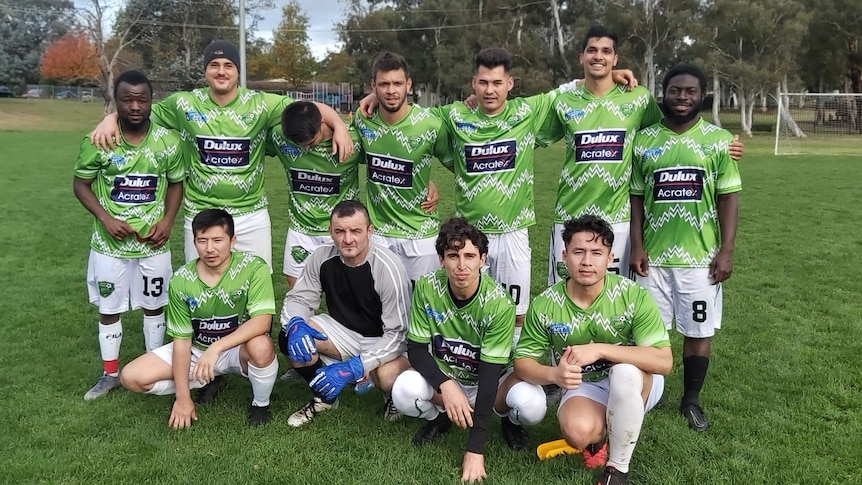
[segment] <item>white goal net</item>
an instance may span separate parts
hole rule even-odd
[[[775,155],[804,154],[841,154],[862,155],[862,94],[847,94],[841,93],[823,94],[801,93],[779,93],[779,98],[775,142]]]

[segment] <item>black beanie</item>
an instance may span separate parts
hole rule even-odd
[[[228,59],[230,61],[239,69],[240,65],[240,59],[239,52],[236,46],[230,42],[225,40],[214,40],[204,49],[204,66],[206,67],[212,60],[222,58]]]

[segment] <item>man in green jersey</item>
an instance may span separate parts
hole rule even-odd
[[[196,213],[206,208],[222,208],[233,215],[236,225],[237,250],[250,252],[261,257],[272,267],[271,225],[264,185],[264,169],[265,147],[269,131],[277,129],[284,106],[293,100],[282,96],[250,90],[239,86],[239,52],[232,43],[216,39],[204,51],[205,76],[209,87],[174,94],[154,105],[152,114],[158,122],[181,133],[197,155],[197,159],[191,163],[185,187],[184,247],[187,262],[197,257],[190,223]],[[351,152],[353,144],[344,124],[336,112],[326,105],[318,104],[328,125],[334,130],[333,151],[337,148],[342,160]],[[107,115],[91,135],[91,140],[103,147],[109,147],[116,134],[116,115]]]
[[[637,130],[659,121],[662,117],[661,110],[647,89],[641,86],[630,88],[613,80],[612,71],[618,60],[617,35],[605,27],[593,24],[584,36],[579,60],[584,69],[584,83],[579,85],[565,85],[560,88],[554,104],[556,125],[565,134],[566,156],[559,180],[554,215],[549,263],[549,285],[564,279],[566,275],[562,255],[564,248],[562,234],[564,221],[586,214],[591,214],[610,222],[615,233],[613,252],[615,256],[610,271],[628,276],[629,235],[629,213],[628,184],[631,172],[631,143]]]
[[[610,224],[594,216],[586,215],[564,223],[563,237],[566,242],[563,258],[568,278],[551,286],[531,302],[521,338],[515,351],[515,375],[524,382],[513,386],[507,398],[516,412],[545,404],[545,396],[541,385],[555,384],[565,390],[557,414],[563,436],[570,445],[582,450],[585,465],[590,468],[605,467],[598,485],[620,485],[626,483],[630,460],[640,432],[645,412],[655,406],[663,392],[664,377],[672,368],[672,355],[669,339],[657,306],[647,290],[631,280],[608,271],[614,259],[612,251],[615,236]],[[603,442],[607,432],[608,444]]]
[[[737,164],[728,153],[733,138],[730,133],[699,118],[699,112],[706,94],[706,76],[695,65],[683,64],[670,69],[663,80],[664,99],[662,105],[666,117],[663,121],[640,131],[634,140],[634,163],[631,184],[631,204],[632,268],[657,300],[668,329],[675,320],[677,329],[684,337],[682,361],[684,391],[679,409],[692,429],[701,432],[707,429],[708,421],[700,405],[699,396],[708,368],[712,337],[722,321],[722,282],[731,276],[738,214],[738,193],[741,189],[741,179]]]
[[[556,128],[562,130],[566,143],[566,156],[560,176],[555,206],[549,260],[549,285],[566,278],[565,266],[561,258],[564,247],[562,235],[564,221],[589,213],[605,220],[612,225],[615,235],[613,252],[615,256],[610,271],[626,276],[630,274],[628,258],[630,254],[629,222],[630,218],[629,187],[632,165],[632,145],[636,131],[658,122],[664,116],[650,92],[642,86],[632,88],[614,81],[612,71],[618,60],[618,36],[603,25],[592,25],[584,36],[579,60],[584,69],[584,83],[562,85],[554,102]],[[742,144],[738,143],[736,158],[742,157]]]
[[[471,81],[478,108],[459,102],[430,110],[443,121],[452,140],[454,161],[443,163],[455,173],[456,193],[456,210],[488,236],[487,272],[506,288],[516,303],[516,339],[528,305],[531,269],[531,251],[527,231],[535,222],[533,187],[533,153],[536,145],[546,146],[556,133],[546,130],[548,121],[552,119],[552,101],[557,92],[552,92],[524,98],[507,99],[515,81],[511,75],[511,55],[503,48],[489,48],[479,51],[474,62],[474,75]],[[364,114],[377,103],[378,98],[372,94],[360,104]]]
[[[167,242],[182,199],[182,183],[188,161],[185,146],[177,134],[149,120],[153,88],[143,72],[127,71],[117,77],[114,84],[114,95],[117,102],[120,138],[116,147],[107,151],[96,148],[87,139],[83,140],[74,172],[74,192],[79,201],[96,219],[90,245],[87,281],[90,302],[99,307],[98,337],[104,372],[99,381],[83,396],[87,401],[105,394],[118,384],[119,364],[118,359],[123,332],[120,315],[127,310],[144,309],[143,326],[146,350],[157,348],[163,344],[165,320],[163,308],[167,303],[166,283],[171,273],[171,255]]]
[[[286,236],[283,271],[289,288],[293,288],[302,271],[306,259],[316,248],[333,241],[328,232],[331,212],[340,201],[359,198],[358,166],[362,153],[357,132],[351,128],[349,132],[354,142],[353,154],[341,163],[331,151],[333,131],[323,120],[321,113],[316,104],[308,101],[297,101],[290,104],[284,109],[281,119],[281,132],[273,130],[270,137],[270,147],[284,166],[287,177],[289,226]]]
[[[249,253],[232,251],[236,241],[232,216],[222,209],[205,209],[197,214],[192,223],[199,257],[176,271],[170,281],[166,331],[174,340],[136,359],[125,367],[121,376],[123,386],[133,392],[161,395],[175,394],[176,398],[169,417],[169,425],[176,429],[189,427],[197,417],[190,390],[198,388],[224,374],[241,374],[250,380],[253,396],[248,423],[253,426],[264,424],[270,420],[269,399],[277,374],[278,366],[269,332],[275,307],[271,277],[265,261]]]
[[[420,446],[432,442],[451,428],[452,424],[470,430],[462,465],[462,482],[480,481],[486,477],[483,455],[493,408],[502,418],[503,435],[509,446],[515,449],[523,449],[530,445],[519,416],[510,413],[505,397],[514,378],[507,368],[511,353],[515,308],[513,301],[503,287],[482,271],[488,252],[488,238],[463,218],[457,217],[442,224],[436,243],[436,249],[442,269],[422,276],[416,283],[413,297],[407,351],[412,368],[402,373],[396,380],[392,390],[393,403],[403,414],[428,420],[413,437],[413,445]]]
[[[379,101],[378,109],[370,118],[356,117],[353,124],[359,131],[367,165],[366,185],[369,215],[374,226],[376,243],[387,247],[399,256],[407,269],[412,285],[424,274],[440,268],[435,246],[439,222],[435,204],[437,197],[436,189],[430,179],[432,157],[451,165],[451,150],[448,132],[441,119],[433,115],[431,111],[407,102],[407,97],[412,85],[407,62],[401,55],[383,51],[375,60],[372,67],[371,88]]]

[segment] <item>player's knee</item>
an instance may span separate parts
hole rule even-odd
[[[598,426],[592,419],[572,418],[564,421],[560,420],[560,429],[563,436],[569,444],[579,449],[583,449],[590,444],[599,441],[603,435],[603,426]]]
[[[640,399],[643,387],[643,375],[639,368],[631,364],[621,363],[613,366],[610,371],[609,376],[609,396],[622,397],[628,397]]]
[[[245,343],[244,345],[249,357],[249,361],[256,367],[265,367],[271,363],[275,356],[271,339],[266,335],[258,335]]]
[[[385,393],[389,393],[392,389],[395,381],[398,377],[409,365],[404,358],[399,357],[380,366],[372,372],[373,381],[378,388]]]
[[[545,394],[541,386],[521,381],[512,386],[506,396],[506,403],[511,409],[509,416],[513,418],[523,425],[535,425],[540,423],[544,419],[547,409],[547,402]]]
[[[396,378],[392,387],[391,397],[396,408],[404,414],[413,417],[417,417],[420,413],[416,406],[416,401],[430,401],[433,396],[433,390],[424,378],[416,370],[410,369],[403,372]]]
[[[145,388],[140,375],[136,370],[135,366],[127,365],[120,373],[119,377],[120,383],[125,389],[131,392],[140,393],[146,392],[147,389]]]

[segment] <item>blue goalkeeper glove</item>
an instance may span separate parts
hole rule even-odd
[[[334,401],[346,385],[351,382],[361,379],[365,374],[361,359],[357,355],[345,361],[325,366],[317,370],[315,378],[311,380],[309,384],[315,392],[321,395],[329,402]]]
[[[289,358],[294,362],[301,364],[306,364],[311,362],[313,355],[318,354],[315,340],[327,340],[328,337],[314,328],[308,325],[302,317],[296,316],[290,319],[285,329],[287,337],[287,348]]]

